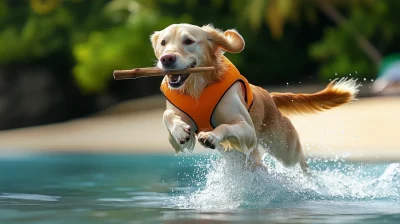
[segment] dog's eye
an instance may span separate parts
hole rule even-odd
[[[190,45],[194,43],[194,41],[190,39],[186,39],[184,42],[185,45]]]
[[[164,40],[162,40],[161,45],[164,46],[166,45],[166,41]]]

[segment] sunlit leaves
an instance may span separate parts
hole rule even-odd
[[[266,3],[270,0],[254,0],[249,2],[247,8],[246,7],[246,12],[248,15],[248,19],[250,24],[253,29],[257,29],[261,26],[262,20],[263,11],[265,8]]]
[[[57,7],[61,2],[61,0],[30,0],[30,5],[32,9],[36,14],[43,15],[47,14],[55,10]]]
[[[247,1],[241,1],[241,3],[234,1],[235,9],[238,13],[242,15],[241,17],[249,23],[253,30],[257,30],[261,27],[262,23],[266,23],[269,27],[273,36],[279,38],[283,35],[284,27],[285,23],[290,19],[297,18],[298,14],[298,0],[251,0]],[[244,4],[243,6],[240,4]]]
[[[73,74],[78,84],[84,92],[92,93],[105,90],[108,84],[112,79],[113,70],[118,69],[130,69],[140,67],[149,67],[153,66],[155,57],[149,40],[149,36],[153,31],[162,29],[170,24],[183,21],[191,22],[189,18],[184,17],[170,18],[165,16],[161,18],[156,12],[139,4],[134,7],[122,22],[112,28],[100,31],[92,32],[87,40],[74,46],[73,52],[77,62],[76,66],[73,69]],[[106,11],[108,16],[113,16],[121,10],[125,10],[125,8],[112,7],[107,9]]]
[[[315,14],[318,9],[317,7],[316,0],[251,0],[245,1],[235,0],[231,3],[236,6],[234,8],[241,17],[248,22],[251,27],[255,30],[259,29],[262,23],[267,24],[273,37],[277,39],[282,37],[284,34],[284,28],[286,23],[293,21],[297,21],[303,19],[307,19],[308,21],[315,22],[316,16]],[[324,0],[329,4],[350,7],[364,5],[372,5],[371,0]],[[301,15],[305,15],[305,18],[301,18]]]
[[[268,6],[267,6],[265,15],[266,21],[271,31],[272,36],[276,38],[279,38],[283,36],[285,23],[290,19],[296,18],[298,13],[298,0],[270,0]]]

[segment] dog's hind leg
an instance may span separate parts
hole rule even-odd
[[[262,140],[268,147],[267,152],[283,163],[285,166],[290,167],[294,166],[299,163],[301,168],[305,172],[307,173],[308,167],[297,132],[293,125],[287,117],[281,116],[274,122],[264,125],[264,130],[261,131],[262,135],[259,136]]]
[[[258,148],[254,148],[252,152],[249,155],[249,159],[251,162],[251,169],[254,170],[258,168],[260,168],[264,170],[267,170],[267,168],[264,164],[262,160],[262,155]]]
[[[308,173],[310,172],[309,167],[307,163],[306,159],[303,152],[300,154],[302,154],[300,160],[299,165],[300,163],[300,167],[304,173]]]
[[[230,163],[234,163],[241,164],[242,167],[246,169],[253,171],[260,170],[267,171],[267,167],[264,164],[262,160],[261,153],[258,149],[259,148],[254,148],[251,153],[247,156],[245,154],[234,149],[232,149],[229,151],[224,151],[224,149],[220,149],[221,155]]]

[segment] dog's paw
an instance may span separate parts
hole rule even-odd
[[[221,142],[221,138],[214,134],[215,133],[209,132],[200,132],[198,136],[198,140],[200,144],[207,148],[214,149],[218,147],[219,147],[219,143]]]
[[[181,122],[177,124],[171,129],[171,134],[174,138],[179,144],[183,144],[187,143],[190,139],[191,133],[190,126],[183,122]]]

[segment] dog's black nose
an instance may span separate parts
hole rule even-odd
[[[172,54],[167,54],[163,56],[160,59],[161,62],[163,66],[169,67],[173,65],[174,64],[176,60],[176,56]]]

